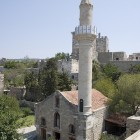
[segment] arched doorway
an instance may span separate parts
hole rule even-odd
[[[42,128],[41,129],[41,140],[46,140],[46,129]]]

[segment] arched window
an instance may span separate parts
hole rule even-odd
[[[74,134],[75,134],[75,129],[74,125],[70,124],[69,127],[69,133]]]
[[[45,118],[42,117],[41,120],[41,125],[44,126],[46,125],[46,121]]]
[[[60,101],[59,96],[55,96],[55,107],[59,108],[60,104]]]
[[[57,111],[54,115],[54,127],[56,127],[60,128],[60,116],[58,112]]]

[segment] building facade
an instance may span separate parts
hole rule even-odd
[[[36,127],[37,132],[38,140],[49,140],[50,137],[52,137],[56,140],[78,140],[80,135],[81,138],[81,134],[83,135],[85,140],[90,140],[91,136],[93,140],[99,140],[101,134],[104,130],[104,121],[108,114],[107,113],[107,105],[106,107],[107,98],[97,90],[93,89],[92,92],[92,114],[90,120],[92,120],[92,129],[87,129],[86,131],[82,130],[85,126],[87,127],[91,125],[89,121],[89,120],[88,116],[85,116],[79,115],[78,106],[78,91],[69,91],[63,92],[57,91],[53,94],[51,95],[43,101],[35,105],[35,109]]]

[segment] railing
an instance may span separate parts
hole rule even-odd
[[[79,26],[75,28],[75,32],[76,36],[78,34],[97,34],[96,31],[96,27],[93,28],[92,26]]]

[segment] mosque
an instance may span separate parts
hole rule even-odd
[[[99,140],[101,134],[105,129],[105,125],[104,121],[107,117],[107,108],[108,110],[107,103],[108,99],[103,94],[96,90],[92,88],[92,68],[93,52],[93,48],[95,48],[96,42],[95,44],[96,38],[96,29],[92,25],[92,21],[93,7],[92,0],[81,0],[80,7],[80,21],[79,25],[75,29],[73,38],[76,42],[79,49],[79,66],[78,91],[66,91],[62,92],[58,91],[52,94],[43,101],[35,105],[35,111],[36,123],[37,135],[39,140],[48,140],[52,137],[57,140]]]

